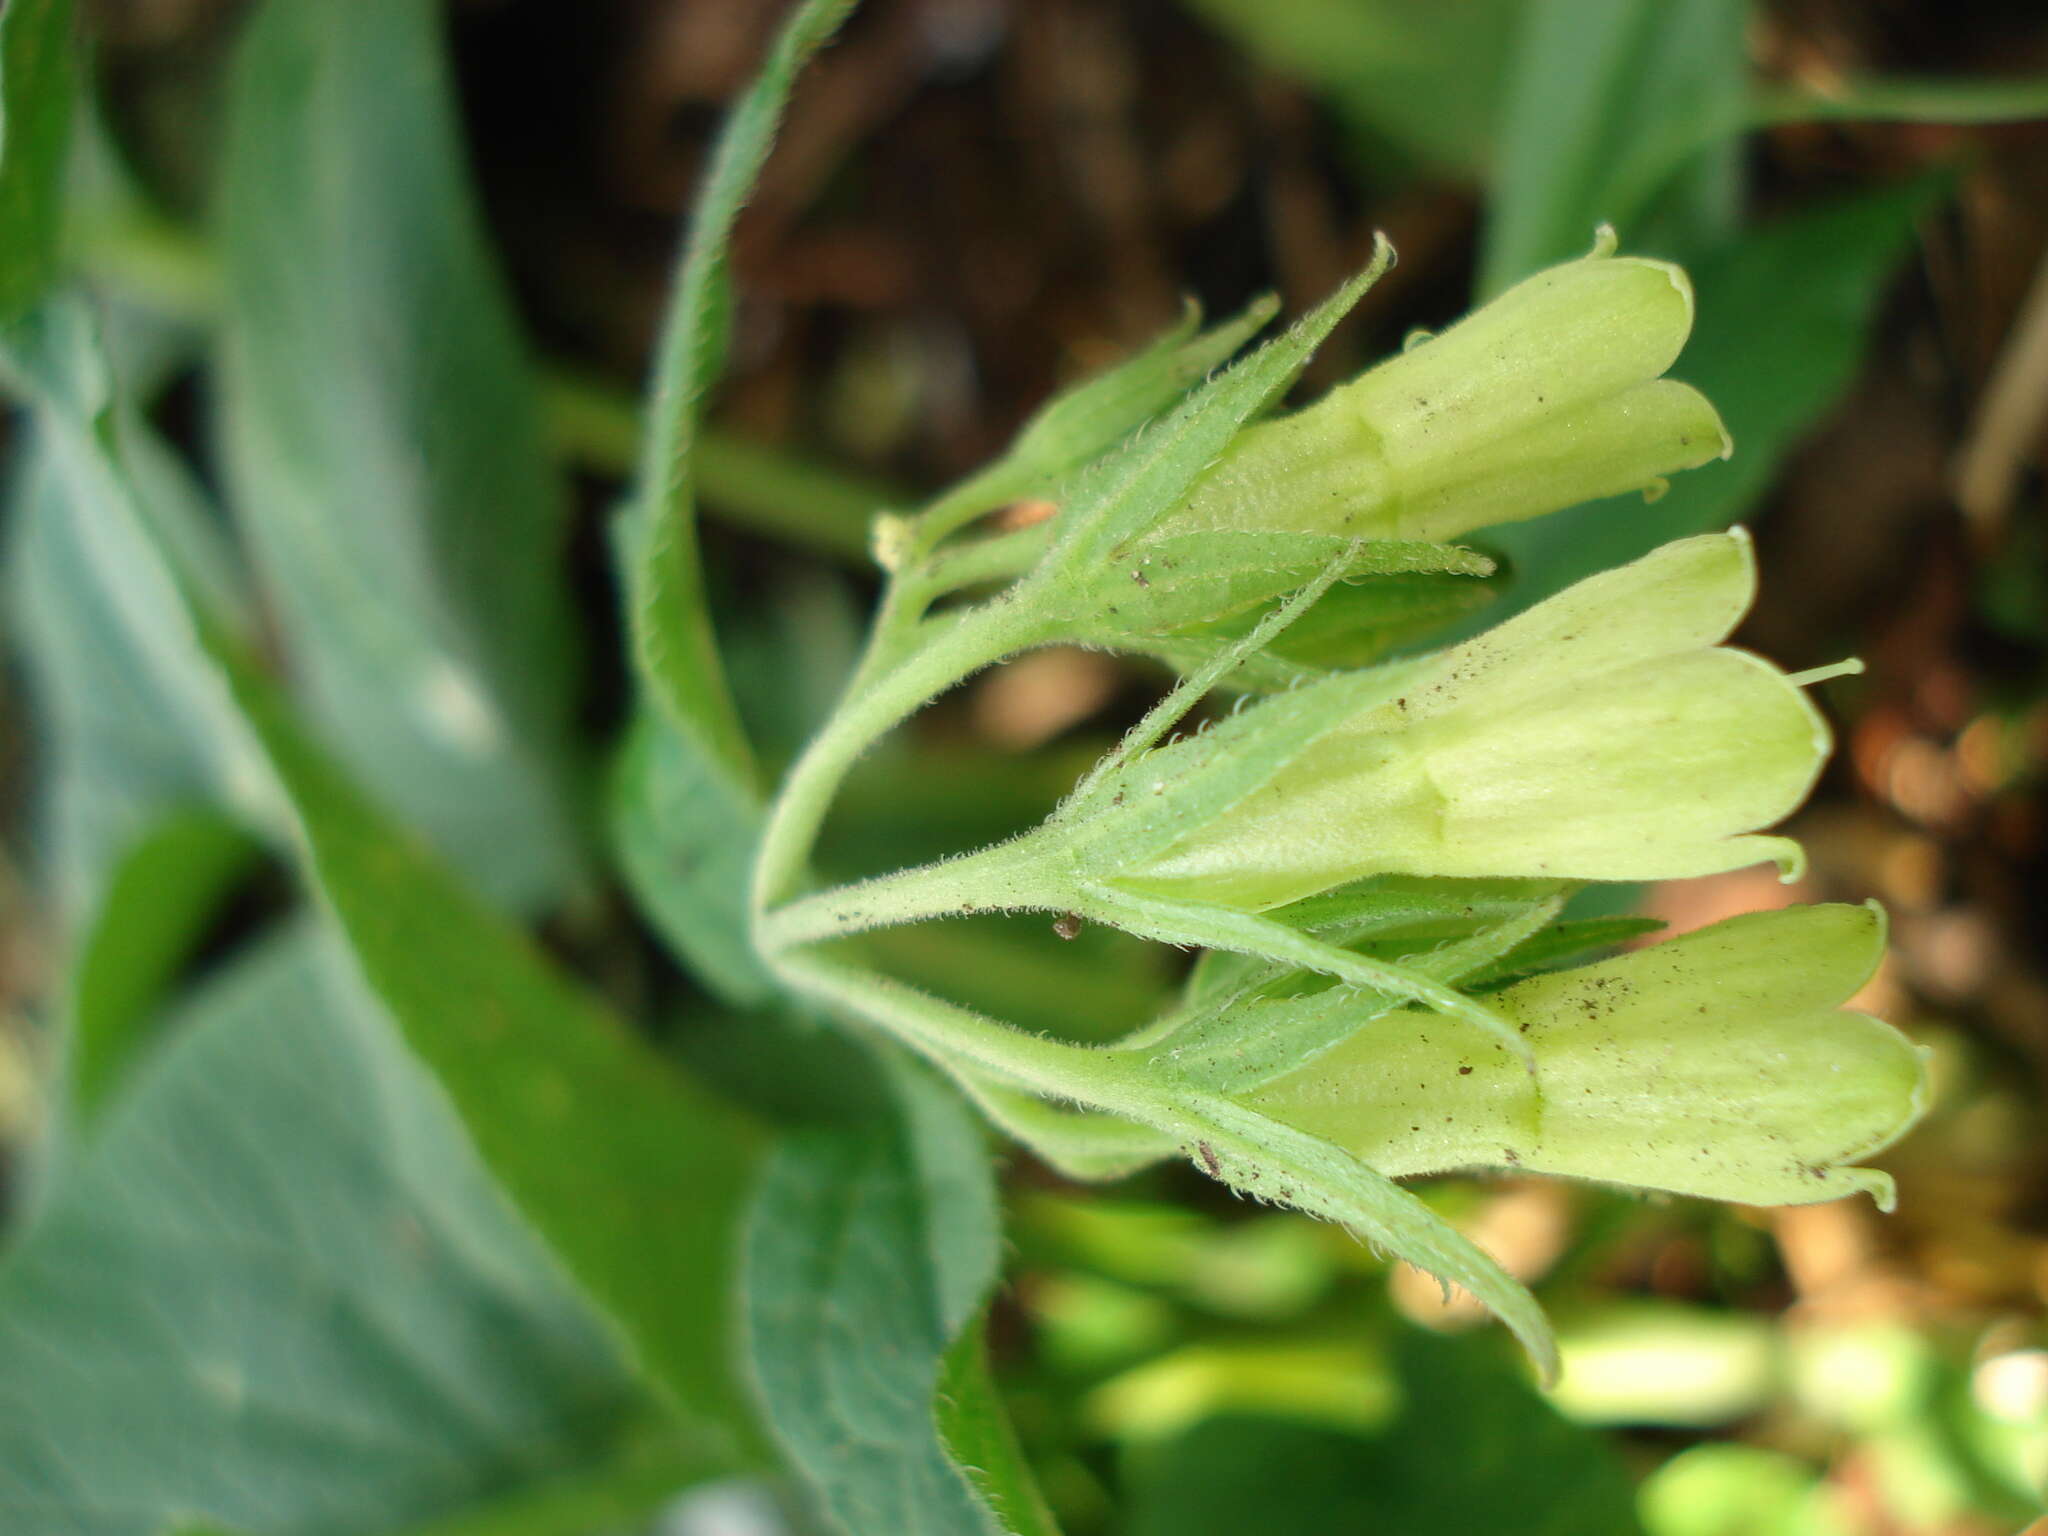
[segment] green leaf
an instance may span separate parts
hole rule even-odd
[[[1689,118],[1660,140],[1666,160],[1661,166],[1654,158],[1635,164],[1636,186],[1652,190],[1691,155],[1723,138],[1779,124],[1825,121],[1917,122],[1956,125],[1993,124],[2048,117],[2048,77],[2005,78],[1875,77],[1830,82],[1824,90],[1800,83],[1757,82],[1744,98],[1722,97],[1718,113]]]
[[[297,810],[316,887],[335,911],[368,982],[449,1094],[494,1175],[631,1342],[644,1369],[684,1406],[726,1420],[739,1411],[729,1376],[726,1254],[737,1219],[738,1184],[753,1155],[750,1126],[681,1075],[597,1001],[563,976],[413,838],[389,824],[300,730],[264,679],[223,651],[234,691]]]
[[[15,482],[11,582],[49,774],[42,833],[63,924],[77,926],[98,906],[113,863],[169,809],[199,805],[224,805],[256,826],[276,826],[275,788],[185,619],[180,593],[165,574],[152,540],[176,549],[189,572],[229,610],[239,607],[218,535],[194,488],[147,426],[113,398],[115,385],[82,305],[54,300],[0,338],[0,356],[15,388],[30,398],[29,442]]]
[[[679,1503],[679,1491],[705,1479],[706,1464],[656,1424],[649,1431],[619,1436],[606,1455],[562,1473],[529,1482],[500,1495],[477,1501],[453,1514],[406,1525],[389,1536],[589,1536],[593,1533],[644,1529],[665,1507]],[[710,1494],[731,1484],[718,1482],[704,1492]]]
[[[331,936],[300,923],[238,961],[167,1023],[168,1046],[147,1065],[0,1273],[0,1524],[20,1536],[141,1536],[206,1522],[277,1536],[375,1530],[459,1509],[471,1501],[602,1457],[644,1414],[623,1363],[542,1250],[506,1210],[442,1098],[396,1038]]]
[[[1596,223],[1614,223],[1631,245],[1688,260],[1733,237],[1740,188],[1739,135],[1776,123],[1826,120],[1992,123],[2048,117],[2048,78],[1872,78],[1848,80],[1825,89],[1752,81],[1742,37],[1749,7],[1743,0],[1533,0],[1505,95],[1501,144],[1491,175],[1490,218],[1479,289],[1492,294],[1528,271],[1579,249]]]
[[[986,1534],[997,1529],[975,1488],[948,1453],[932,1416],[945,1356],[978,1312],[997,1270],[997,1215],[988,1154],[978,1127],[950,1092],[900,1062],[891,1064],[897,1111],[884,1119],[850,1127],[821,1127],[793,1133],[770,1155],[749,1219],[744,1268],[744,1343],[766,1418],[833,1529],[847,1536]]]
[[[70,1084],[73,1104],[82,1118],[94,1117],[131,1072],[147,1045],[151,1014],[228,889],[252,867],[259,850],[243,830],[214,811],[188,810],[167,815],[130,847],[113,870],[97,913],[82,935],[70,967],[67,1004]]]
[[[0,325],[26,312],[49,284],[58,264],[64,173],[77,72],[72,43],[72,6],[69,0],[11,0],[0,13]]]
[[[731,115],[694,208],[677,286],[661,338],[635,496],[620,532],[632,647],[643,695],[641,720],[622,750],[609,817],[613,849],[640,902],[684,961],[730,1003],[757,1005],[768,988],[747,936],[747,879],[761,822],[752,752],[729,690],[708,611],[695,526],[704,397],[724,366],[731,299],[728,250],[732,229],[766,157],[798,70],[832,37],[853,0],[803,0],[789,16],[764,65]]]
[[[1411,169],[1479,173],[1490,157],[1501,90],[1511,46],[1529,0],[1442,0],[1426,5],[1387,0],[1193,0],[1193,8],[1253,56],[1314,86],[1352,131],[1364,161],[1374,165],[1390,150]]]
[[[46,886],[63,921],[81,922],[103,898],[102,887],[122,849],[144,833],[157,813],[175,802],[202,802],[214,797],[206,754],[187,732],[173,693],[153,683],[147,667],[148,641],[130,628],[109,582],[116,568],[89,552],[95,521],[93,508],[75,503],[41,434],[31,425],[18,444],[8,520],[9,627],[25,661],[35,736],[41,744],[38,833]]]
[[[1486,531],[1482,542],[1505,553],[1516,576],[1486,620],[1496,623],[1594,573],[1628,562],[1671,540],[1732,525],[1750,514],[1788,453],[1850,383],[1864,351],[1872,309],[1912,232],[1942,184],[1930,179],[1860,195],[1780,220],[1721,246],[1692,265],[1702,323],[1676,370],[1716,402],[1736,445],[1733,458],[1677,477],[1665,497],[1649,505],[1596,502],[1526,523]]]
[[[940,1432],[950,1456],[964,1471],[1009,1536],[1058,1536],[1058,1525],[1024,1459],[1009,1417],[1000,1400],[988,1364],[985,1319],[977,1318],[946,1353],[938,1391]]]
[[[1983,124],[2048,118],[2048,76],[2006,78],[1878,77],[1852,78],[1818,90],[1808,86],[1765,85],[1753,93],[1749,115],[1756,124],[1838,120],[1900,121],[1948,124]]]
[[[1489,297],[1539,268],[1582,252],[1600,223],[1615,224],[1633,248],[1656,254],[1689,253],[1735,229],[1739,165],[1732,143],[1689,157],[1697,121],[1739,121],[1749,88],[1744,38],[1746,0],[1532,0],[1504,94],[1499,152],[1489,182],[1488,221],[1478,289]],[[1671,170],[1682,159],[1686,169],[1674,179]]]
[[[1044,1100],[1011,1090],[994,1080],[962,1070],[957,1079],[994,1126],[1031,1150],[1036,1157],[1069,1179],[1085,1182],[1121,1179],[1149,1165],[1176,1156],[1181,1150],[1169,1135],[1111,1115],[1063,1110]]]
[[[729,246],[734,225],[767,157],[796,76],[810,56],[828,42],[852,7],[853,0],[803,0],[790,14],[761,69],[731,114],[694,207],[676,289],[659,342],[650,410],[629,530],[628,595],[634,652],[641,678],[666,722],[736,785],[752,784],[751,754],[727,688],[709,619],[695,528],[696,477],[695,456],[705,395],[724,367],[729,340],[731,296]]]
[[[1391,1428],[1374,1438],[1300,1422],[1236,1416],[1209,1420],[1155,1453],[1138,1457],[1133,1536],[1219,1536],[1319,1536],[1338,1531],[1398,1532],[1402,1536],[1464,1536],[1478,1532],[1513,1532],[1517,1536],[1638,1536],[1632,1485],[1622,1465],[1600,1437],[1563,1419],[1502,1364],[1482,1339],[1439,1339],[1404,1329],[1395,1342],[1404,1409]]]
[[[495,897],[530,908],[556,897],[577,860],[571,817],[564,804],[575,644],[563,576],[566,500],[548,455],[535,382],[467,181],[442,43],[443,9],[427,0],[269,0],[249,24],[233,67],[222,193],[225,324],[223,425],[236,510],[270,586],[287,653],[324,735],[359,776]]]
[[[652,710],[643,709],[629,727],[614,759],[607,803],[609,844],[644,917],[709,990],[728,1006],[757,1013],[781,993],[754,950],[750,933],[749,871],[763,816],[752,790],[734,782]],[[756,596],[725,631],[727,659],[747,705],[747,726],[770,756],[796,752],[818,727],[858,654],[866,623],[865,603],[830,575],[815,572]]]
[[[1083,1040],[1108,1039],[1154,1017],[1171,992],[1171,961],[1157,947],[1101,925],[1085,925],[1072,941],[1061,938],[1049,921],[1022,925],[996,916],[882,929],[861,937],[864,955],[891,974],[984,1011],[999,1012],[1018,1027]],[[1086,1009],[1077,1009],[1076,1000],[1085,997]]]
[[[129,538],[121,552],[123,578],[146,594],[166,638],[205,668],[185,682],[226,711],[226,724],[261,753],[261,772],[287,797],[313,883],[338,917],[366,979],[452,1100],[493,1174],[636,1349],[640,1365],[682,1405],[720,1421],[746,1422],[727,1354],[727,1251],[736,1221],[737,1185],[753,1154],[750,1126],[695,1086],[555,967],[412,834],[393,825],[322,752],[211,614],[123,475],[124,464],[51,403],[41,413],[62,427],[80,476],[101,488],[109,516]],[[91,335],[71,316],[44,348],[22,354],[54,388],[96,373]]]
[[[711,990],[734,1007],[759,1007],[778,995],[777,985],[753,947],[749,930],[748,881],[762,808],[656,714],[644,711],[632,724],[616,760],[609,799],[609,839],[615,858],[644,916]]]

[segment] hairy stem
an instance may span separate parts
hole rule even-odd
[[[1063,910],[1063,886],[1047,880],[1035,841],[1029,836],[958,857],[899,871],[805,897],[762,915],[757,922],[758,943],[766,954],[845,937],[868,930],[957,915],[1002,911]]]
[[[839,708],[794,764],[773,804],[755,864],[754,905],[757,914],[788,895],[799,880],[822,822],[849,769],[872,744],[919,709],[975,672],[1031,644],[1034,632],[1028,615],[1003,603],[992,603],[937,620],[878,623],[868,653]],[[912,625],[921,630],[920,644],[905,641]]]

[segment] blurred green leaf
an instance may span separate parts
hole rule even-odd
[[[656,714],[644,711],[630,726],[615,762],[609,797],[609,834],[614,857],[645,916],[720,999],[737,1007],[760,1008],[778,995],[778,986],[752,946],[746,897],[760,806]]]
[[[2008,78],[1866,77],[1832,83],[1824,90],[1792,85],[1766,84],[1753,93],[1749,114],[1752,121],[1762,123],[1839,120],[1905,121],[1950,124],[1998,123],[2048,117],[2048,77],[2038,76]]]
[[[1782,1368],[1778,1341],[1768,1317],[1669,1302],[1612,1303],[1559,1331],[1563,1371],[1553,1399],[1561,1411],[1585,1423],[1707,1426],[1729,1422],[1761,1409],[1778,1383]]]
[[[1369,1341],[1353,1335],[1306,1331],[1277,1337],[1250,1336],[1192,1341],[1146,1360],[1089,1393],[1085,1416],[1114,1438],[1129,1443],[1170,1441],[1211,1420],[1273,1415],[1297,1424],[1313,1424],[1363,1433],[1383,1428],[1392,1415],[1398,1393],[1392,1375]]]
[[[606,1454],[577,1467],[475,1502],[454,1514],[388,1531],[388,1536],[586,1536],[641,1530],[665,1508],[690,1495],[678,1492],[703,1482],[706,1466],[654,1425],[655,1433],[637,1432],[618,1436]]]
[[[879,510],[908,502],[908,491],[839,467],[829,467],[784,448],[706,429],[694,439],[693,465],[696,487],[707,509],[751,532],[772,537],[866,571],[872,568],[870,526]],[[598,471],[621,476],[631,472],[643,428],[635,402],[622,392],[580,375],[555,370],[543,381],[550,433],[559,452]]]
[[[734,781],[650,709],[630,723],[614,760],[607,801],[610,844],[643,913],[723,1003],[753,1011],[779,996],[779,989],[751,945],[747,892],[759,806],[751,791]],[[864,639],[866,603],[831,573],[813,571],[774,582],[731,616],[724,635],[727,664],[746,704],[745,725],[765,753],[795,753],[812,735],[835,700]]]
[[[721,630],[724,652],[750,738],[770,763],[791,760],[809,743],[840,699],[865,646],[872,613],[872,590],[842,573],[800,564],[770,570],[743,601],[725,603]],[[917,754],[907,749],[896,755],[908,760]]]
[[[696,472],[704,501],[725,521],[843,561],[864,573],[871,570],[871,524],[878,513],[903,501],[900,488],[818,463],[791,452],[732,435],[706,432],[696,446]]]
[[[28,667],[29,699],[41,770],[38,841],[54,904],[67,924],[82,921],[103,898],[102,887],[123,847],[145,834],[155,814],[174,803],[208,801],[215,794],[206,754],[185,730],[174,694],[151,681],[146,636],[135,635],[109,582],[111,572],[88,552],[96,521],[91,507],[76,505],[41,434],[30,426],[31,441],[19,445],[8,514],[9,622]]]
[[[151,1013],[167,991],[176,970],[234,882],[250,869],[260,851],[240,827],[213,811],[187,810],[166,815],[126,852],[115,867],[90,926],[82,932],[70,967],[68,1048],[72,1102],[82,1118],[94,1117],[132,1070],[148,1039]]]
[[[1732,141],[1700,147],[1693,131],[1697,122],[1740,122],[1749,93],[1749,71],[1743,38],[1747,0],[1531,0],[1504,92],[1498,154],[1489,180],[1487,225],[1477,292],[1488,298],[1537,269],[1585,251],[1599,223],[1614,223],[1630,250],[1683,257],[1734,232],[1737,212],[1739,161]]]
[[[997,1270],[998,1219],[987,1151],[978,1123],[949,1091],[902,1062],[890,1065],[895,1113],[856,1126],[818,1127],[793,1133],[770,1155],[749,1217],[744,1270],[744,1344],[768,1422],[833,1528],[847,1536],[987,1533],[999,1528],[943,1440],[933,1416],[944,1356],[977,1315]]]
[[[232,711],[228,723],[262,751],[262,768],[287,795],[313,884],[338,916],[365,978],[449,1095],[493,1173],[635,1346],[642,1366],[682,1405],[722,1423],[744,1425],[744,1408],[727,1353],[728,1251],[737,1221],[738,1184],[753,1155],[749,1124],[694,1085],[551,964],[413,835],[388,822],[292,718],[279,692],[221,627],[123,476],[124,465],[46,396],[41,412],[66,432],[81,475],[104,487],[106,505],[128,535],[119,570],[157,603],[164,635],[188,653],[198,647],[207,670],[190,681]],[[53,389],[103,370],[83,317],[63,316],[40,347],[17,352]]]
[[[1440,1339],[1407,1330],[1396,1339],[1395,1355],[1405,1406],[1393,1425],[1375,1437],[1285,1420],[1237,1416],[1210,1419],[1156,1452],[1134,1454],[1133,1536],[1239,1536],[1323,1536],[1336,1531],[1381,1531],[1409,1536],[1464,1536],[1478,1532],[1513,1532],[1517,1536],[1631,1536],[1638,1531],[1630,1482],[1617,1459],[1598,1437],[1563,1420],[1502,1364],[1484,1338]]]
[[[294,723],[267,682],[222,652],[238,700],[293,801],[306,842],[311,875],[340,920],[366,978],[453,1100],[493,1173],[633,1344],[646,1371],[684,1406],[722,1422],[744,1422],[728,1359],[728,1251],[735,1233],[740,1184],[754,1152],[750,1126],[695,1086],[593,998],[567,979],[407,833],[387,823]]]
[[[1377,161],[1386,149],[1417,171],[1449,170],[1477,176],[1489,161],[1508,53],[1529,0],[1436,0],[1424,6],[1405,0],[1191,0],[1192,8],[1268,66],[1288,72],[1316,88],[1352,130],[1367,161]]]
[[[694,459],[705,394],[722,371],[728,350],[732,299],[728,249],[734,225],[767,156],[796,76],[810,56],[827,43],[852,7],[853,0],[804,0],[790,12],[767,58],[730,115],[694,207],[675,292],[659,341],[653,386],[629,528],[628,584],[631,628],[640,675],[666,722],[738,786],[751,784],[751,755],[725,683],[706,604],[695,526],[697,475]]]
[[[29,309],[52,279],[58,260],[65,160],[73,112],[76,69],[72,39],[71,0],[11,0],[0,13],[0,325],[11,321]]]
[[[1770,81],[1756,82],[1743,99],[1722,98],[1716,111],[1677,123],[1657,141],[1664,162],[1648,155],[1631,164],[1633,191],[1648,192],[1692,154],[1723,138],[1781,124],[1823,121],[1913,122],[1955,125],[1992,124],[2048,117],[2048,80],[2040,77],[1962,79],[1872,76],[1828,83],[1826,87]]]
[[[610,809],[610,840],[636,897],[679,956],[728,1001],[745,1007],[762,1002],[768,983],[751,951],[747,878],[761,821],[752,751],[731,696],[709,617],[695,523],[704,397],[724,366],[732,301],[727,251],[733,227],[765,159],[797,73],[845,19],[853,0],[803,0],[790,14],[759,73],[731,114],[693,212],[676,289],[659,343],[651,404],[642,439],[638,480],[621,537],[631,638],[646,718],[628,736]]]
[[[0,350],[12,387],[30,400],[26,447],[14,480],[10,578],[17,638],[26,652],[46,772],[41,834],[62,925],[76,928],[97,906],[114,862],[171,808],[219,804],[256,825],[274,826],[275,790],[183,616],[182,599],[151,548],[154,538],[175,549],[190,576],[228,613],[241,607],[218,532],[188,478],[153,433],[121,402],[82,305],[55,300],[6,331]]]
[[[998,1517],[1002,1530],[1015,1536],[1058,1536],[1058,1526],[1027,1464],[989,1369],[985,1320],[977,1317],[946,1353],[936,1395],[939,1431],[947,1452]]]
[[[271,587],[289,655],[323,733],[357,774],[493,896],[530,908],[556,896],[576,861],[571,819],[561,800],[569,770],[566,730],[577,660],[562,577],[566,505],[547,453],[536,386],[467,182],[441,40],[442,9],[428,0],[266,0],[246,30],[233,69],[221,196],[226,315],[222,423],[238,514]]]
[[[1610,499],[1482,534],[1482,542],[1507,554],[1516,578],[1486,620],[1495,623],[1590,574],[1630,561],[1673,539],[1731,525],[1750,515],[1787,454],[1850,384],[1865,349],[1872,309],[1921,217],[1943,183],[1930,179],[1862,194],[1785,218],[1720,246],[1692,264],[1700,318],[1695,336],[1673,371],[1702,390],[1719,408],[1736,445],[1733,458],[1676,476],[1668,493],[1652,504]]]
[[[1705,1444],[1684,1451],[1656,1471],[1643,1485],[1640,1502],[1644,1523],[1651,1536],[1848,1536],[1854,1528],[1832,1508],[1815,1469],[1791,1456],[1759,1447],[1731,1444]]]
[[[1504,169],[1496,139],[1513,145],[1518,116],[1501,123],[1503,101],[1516,91],[1508,110],[1544,124],[1572,125],[1620,150],[1603,163],[1553,164],[1545,174],[1555,179],[1541,199],[1584,224],[1562,223],[1556,257],[1576,250],[1599,217],[1618,219],[1641,207],[1690,159],[1722,140],[1777,123],[1836,120],[1972,124],[2016,121],[2048,115],[2048,79],[2024,77],[1854,77],[1818,88],[1804,83],[1752,82],[1734,47],[1744,8],[1739,2],[1710,8],[1546,0],[1444,0],[1425,6],[1382,0],[1187,0],[1191,7],[1262,62],[1309,84],[1353,130],[1367,165],[1378,167],[1392,151],[1398,170],[1445,171],[1498,180]],[[1612,211],[1575,205],[1566,184],[1588,170],[1615,198]],[[1673,109],[1662,109],[1658,92],[1675,81],[1686,88]],[[1525,141],[1525,165],[1552,154],[1555,144]],[[1724,194],[1733,188],[1732,167],[1722,162],[1709,173]],[[1501,288],[1527,268],[1497,271],[1485,291]],[[1544,212],[1532,204],[1517,207],[1516,217],[1540,223]],[[1591,85],[1592,94],[1573,100],[1576,85]]]
[[[144,1536],[206,1520],[271,1536],[378,1530],[589,1462],[644,1416],[624,1365],[538,1245],[508,1214],[438,1092],[399,1043],[331,937],[300,924],[240,960],[165,1025],[170,1044],[148,1064],[0,1274],[0,1524],[19,1536]]]

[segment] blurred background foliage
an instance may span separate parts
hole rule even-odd
[[[1790,668],[1860,653],[1870,672],[1827,688],[1844,750],[1795,828],[1813,867],[1792,891],[1755,872],[1632,894],[1678,929],[1789,900],[1882,898],[1896,950],[1863,1001],[1933,1047],[1941,1096],[1925,1125],[1884,1159],[1901,1183],[1896,1217],[1857,1203],[1769,1211],[1650,1201],[1546,1181],[1440,1181],[1426,1192],[1537,1290],[1560,1322],[1567,1370],[1547,1404],[1476,1316],[1321,1225],[1243,1204],[1184,1169],[1085,1191],[1018,1157],[1006,1167],[1009,1269],[988,1327],[998,1379],[1065,1530],[1087,1533],[1644,1532],[1649,1536],[1989,1536],[2038,1516],[2048,1473],[2048,824],[2048,14],[2027,0],[871,0],[806,80],[738,239],[734,362],[700,466],[719,616],[737,691],[765,759],[786,757],[824,709],[861,633],[868,515],[972,470],[1054,386],[1143,342],[1192,296],[1220,315],[1271,289],[1299,311],[1356,270],[1383,228],[1402,260],[1312,366],[1322,387],[1616,223],[1625,249],[1683,260],[1699,285],[1696,338],[1676,370],[1722,407],[1739,451],[1653,502],[1601,503],[1492,536],[1517,579],[1480,623],[1677,535],[1745,520],[1759,533],[1764,599],[1742,637]],[[638,928],[587,852],[607,789],[596,754],[627,710],[604,526],[635,448],[634,400],[666,294],[677,227],[722,108],[753,72],[780,7],[754,0],[462,0],[447,11],[449,90],[408,86],[439,67],[430,27],[363,30],[350,94],[294,76],[287,28],[237,55],[250,7],[233,0],[78,0],[91,57],[70,146],[64,242],[10,256],[0,307],[17,316],[59,267],[93,287],[140,411],[123,442],[221,602],[289,658],[306,711],[358,774],[611,1001],[647,1017],[706,1075],[769,1114],[810,1112],[843,1081],[838,1061],[731,1021]],[[74,513],[79,460],[47,433],[12,458],[8,612],[21,656],[5,735],[9,822],[0,1093],[18,1225],[35,1209],[44,1039],[23,1020],[59,994],[82,1033],[82,1113],[116,1090],[160,1001],[177,997],[196,1046],[156,1075],[97,1170],[105,1199],[209,1205],[234,1165],[200,1156],[173,1182],[151,1150],[224,1102],[307,1119],[280,1180],[414,1209],[418,1232],[467,1256],[452,1286],[407,1303],[426,1335],[517,1273],[526,1323],[445,1344],[438,1369],[481,1392],[517,1373],[531,1418],[466,1425],[494,1485],[568,1465],[622,1410],[615,1361],[533,1265],[445,1120],[388,1060],[260,838],[274,795],[233,730],[182,727],[181,659],[148,639],[148,593],[103,588],[92,561],[116,533]],[[1157,683],[1086,652],[1049,652],[982,679],[864,767],[826,848],[841,869],[873,870],[1004,834],[1036,817]],[[1116,937],[978,920],[884,937],[894,967],[1035,1028],[1107,1036],[1146,1017],[1172,980],[1170,958]],[[9,96],[0,212],[53,195],[30,171],[68,112]],[[81,1230],[76,1200],[36,1238],[99,1265],[176,1266],[142,1239]],[[13,0],[0,23],[0,69],[14,70],[66,7]],[[338,1238],[338,1292],[377,1284],[381,1232]],[[62,1263],[8,1280],[8,1307],[62,1304]],[[349,1118],[380,1124],[398,1150],[374,1168],[347,1155]],[[419,691],[392,690],[407,654],[455,659]],[[688,1520],[776,1518],[740,1495],[674,1518]],[[324,1046],[263,1028],[333,1016]],[[238,508],[239,545],[206,510],[214,494]],[[568,589],[536,572],[565,538]],[[300,1103],[312,1051],[329,1090]],[[233,1207],[257,1231],[266,1195]]]

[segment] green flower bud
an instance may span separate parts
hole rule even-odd
[[[1924,1112],[1928,1087],[1920,1051],[1880,1019],[1838,1008],[1873,972],[1884,950],[1884,921],[1878,908],[1829,905],[1747,915],[1601,964],[1526,980],[1489,997],[1490,1005],[1519,1025],[1535,1054],[1536,1075],[1496,1045],[1413,1010],[1381,1017],[1312,1062],[1258,1092],[1252,1102],[1275,1117],[1327,1138],[1392,1177],[1477,1166],[1508,1167],[1755,1204],[1805,1204],[1865,1191],[1889,1210],[1894,1192],[1889,1175],[1849,1165],[1895,1142]]]
[[[1609,231],[1592,255],[1538,273],[1436,337],[1430,337],[1299,413],[1249,428],[1198,484],[1187,506],[1161,526],[1164,534],[1253,528],[1439,542],[1479,527],[1523,520],[1584,501],[1638,489],[1655,494],[1667,475],[1727,455],[1732,445],[1712,405],[1692,387],[1659,377],[1677,356],[1693,324],[1693,296],[1684,271],[1667,262],[1613,256]]]
[[[1137,774],[1178,813],[1145,845],[1112,836],[1101,846],[1118,864],[1099,874],[1129,887],[1257,911],[1378,873],[1624,880],[1690,877],[1775,859],[1790,879],[1802,865],[1797,843],[1750,833],[1787,815],[1808,793],[1829,750],[1829,731],[1795,680],[1754,655],[1719,646],[1751,602],[1756,584],[1751,544],[1740,531],[1678,541],[1630,565],[1588,579],[1476,639],[1420,659],[1334,678],[1253,706],[1219,728],[1152,753]],[[1242,763],[1261,761],[1257,784],[1244,783]]]

